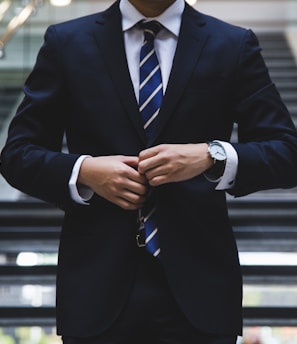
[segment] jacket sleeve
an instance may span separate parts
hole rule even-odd
[[[297,185],[297,141],[296,130],[289,113],[284,104],[275,86],[271,81],[268,71],[261,54],[257,38],[251,31],[248,31],[242,47],[238,65],[236,92],[236,120],[238,127],[238,142],[233,144],[238,154],[238,169],[234,187],[229,192],[235,196],[240,196],[260,190],[279,188],[289,188]]]
[[[79,155],[62,152],[64,134],[67,121],[67,108],[65,100],[67,96],[67,89],[63,83],[63,70],[60,57],[61,48],[53,26],[46,31],[45,41],[39,52],[36,63],[24,86],[25,95],[10,125],[6,144],[1,154],[1,160],[0,171],[8,182],[14,187],[27,194],[55,204],[62,205],[71,201],[68,185],[73,166]]]

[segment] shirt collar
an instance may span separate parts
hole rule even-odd
[[[184,0],[177,0],[159,16],[154,18],[148,18],[150,19],[154,19],[158,21],[168,30],[178,37],[181,23],[182,14],[184,10],[185,4]],[[137,23],[142,20],[148,19],[142,14],[127,0],[120,0],[120,9],[122,16],[122,27],[124,32],[132,28]]]

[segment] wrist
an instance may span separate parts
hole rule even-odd
[[[205,173],[208,179],[217,181],[221,178],[224,173],[226,164],[227,156],[225,150],[223,146],[220,142],[216,141],[212,141],[208,143],[208,147],[207,151],[209,156],[212,161],[212,165]]]
[[[209,144],[207,143],[203,144],[205,145],[205,171],[209,170],[210,169],[214,166],[214,160],[209,153]]]
[[[92,160],[94,158],[90,157],[86,157],[82,163],[79,171],[77,182],[82,185],[89,186],[90,188],[90,181],[89,183],[90,178],[89,177],[91,172]]]

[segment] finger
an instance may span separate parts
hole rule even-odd
[[[136,182],[144,185],[148,183],[147,182],[146,177],[139,173],[138,170],[138,166],[139,158],[134,156],[121,156],[120,158],[122,163],[126,164],[129,169],[127,170],[128,172],[127,178]]]
[[[149,185],[154,187],[157,186],[167,183],[171,182],[171,181],[168,177],[167,175],[158,175],[160,176],[156,176],[148,180],[149,181]]]
[[[129,166],[134,167],[132,168],[137,168],[139,160],[139,157],[135,156],[122,156],[121,159],[122,157],[121,161]]]
[[[140,195],[130,191],[131,190],[127,190],[123,192],[120,197],[123,199],[124,199],[130,203],[137,205],[142,205],[145,201],[146,198],[145,195]]]
[[[162,154],[160,154],[163,150],[163,145],[159,145],[140,152],[139,158],[138,171],[143,174],[148,170],[160,165],[161,161],[158,159],[162,158]]]
[[[162,165],[162,160],[159,155],[157,155],[146,159],[139,162],[138,169],[139,173],[144,174],[146,174],[148,171],[156,169],[161,167]]]
[[[129,171],[128,179],[138,184],[145,185],[147,185],[147,180],[145,175],[140,173],[138,170],[132,169],[133,170]]]
[[[160,146],[155,146],[150,148],[149,148],[140,152],[139,157],[139,162],[143,160],[145,160],[154,156],[158,154],[160,150]]]
[[[146,196],[137,194],[129,190],[123,190],[115,194],[111,194],[109,193],[105,195],[105,198],[111,202],[125,209],[138,209],[143,206],[144,202],[145,202]]]
[[[120,198],[119,198],[113,202],[115,203],[115,204],[122,208],[126,210],[136,210],[141,208],[143,206],[141,205],[136,204],[132,203],[131,203],[128,201],[124,199]]]
[[[140,196],[143,196],[147,194],[148,185],[147,180],[145,177],[145,184],[143,184],[136,182],[132,181],[128,181],[124,189],[124,190],[128,190],[128,191]]]
[[[138,209],[142,207],[144,203],[146,198],[144,196],[140,196],[131,192],[127,191],[123,193],[117,199],[118,205],[125,209]]]

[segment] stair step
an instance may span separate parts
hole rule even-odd
[[[283,70],[284,69],[288,71],[293,70],[295,71],[296,69],[296,64],[294,60],[283,60],[280,59],[276,60],[272,60],[266,61],[266,63],[269,69]]]

